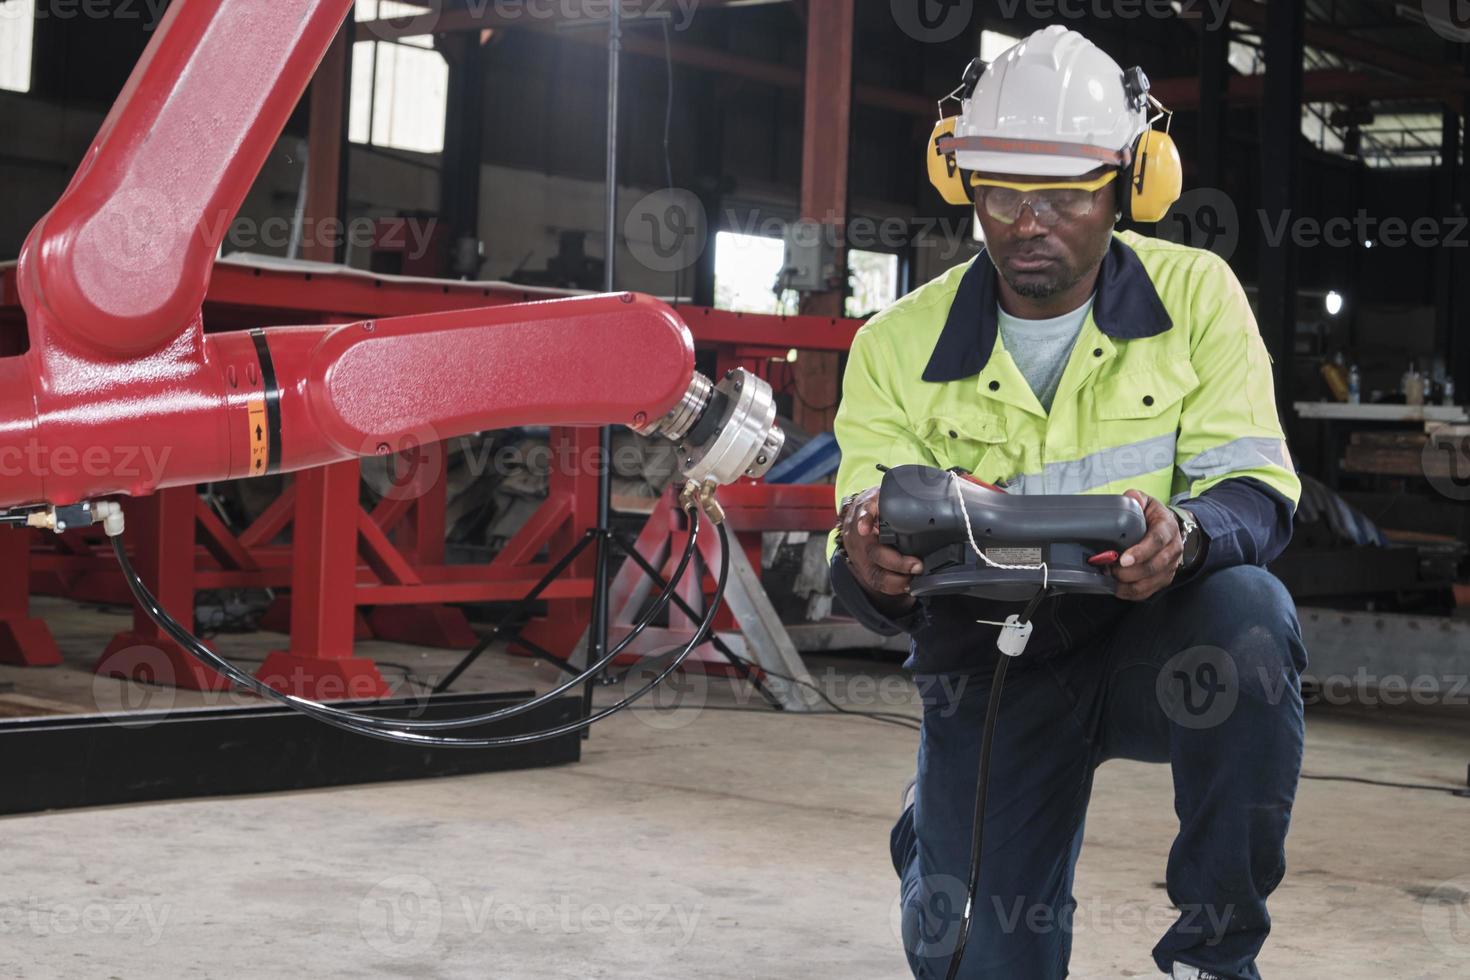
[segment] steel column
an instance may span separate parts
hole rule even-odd
[[[1447,370],[1454,381],[1457,401],[1464,402],[1470,391],[1470,334],[1462,327],[1448,331]],[[1465,256],[1466,249],[1441,249],[1448,254],[1451,265],[1451,287],[1450,309],[1452,316],[1463,317],[1470,309],[1470,257]],[[1454,165],[1452,187],[1452,213],[1459,216],[1470,214],[1470,152],[1457,148],[1457,159]],[[1456,55],[1460,61],[1459,69],[1463,78],[1470,75],[1470,54],[1464,45],[1454,45]],[[1465,137],[1464,127],[1460,127],[1460,144],[1462,148]],[[1451,324],[1459,323],[1458,319],[1450,319]]]
[[[341,218],[345,183],[343,177],[345,158],[344,149],[347,139],[346,121],[351,24],[338,30],[310,85],[308,96],[310,106],[307,164],[307,188],[304,217],[307,233],[302,255],[304,259],[326,262],[340,261],[338,237],[323,235],[324,222]]]
[[[800,208],[803,219],[822,223],[837,236],[836,266],[837,288],[803,298],[802,313],[842,317],[847,289],[846,231],[851,108],[853,92],[852,67],[855,12],[853,0],[828,0],[808,4],[803,129],[803,158]],[[794,382],[801,395],[792,408],[793,420],[809,431],[830,431],[835,412],[838,387],[838,355],[807,353],[794,367]]]
[[[1198,121],[1198,152],[1196,158],[1197,184],[1203,187],[1222,188],[1224,181],[1227,148],[1228,116],[1226,95],[1230,72],[1228,58],[1230,37],[1229,22],[1228,18],[1212,28],[1206,24],[1200,37],[1199,116]]]
[[[1275,2],[1268,5],[1265,35],[1265,100],[1261,115],[1262,207],[1272,223],[1295,210],[1298,193],[1304,32],[1304,8],[1298,3]],[[1291,405],[1289,386],[1296,320],[1297,256],[1292,236],[1288,233],[1274,248],[1268,244],[1263,233],[1259,263],[1260,331],[1274,363],[1277,406]]]
[[[463,279],[477,279],[479,271],[479,219],[484,109],[484,50],[479,33],[459,33],[440,37],[439,43],[448,60],[450,77],[441,187],[441,219],[450,226],[451,252],[449,273]]]

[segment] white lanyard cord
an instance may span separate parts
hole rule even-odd
[[[968,541],[972,549],[984,564],[993,568],[1005,570],[1039,570],[1043,572],[1043,591],[1048,587],[1049,570],[1046,561],[1039,564],[1005,564],[994,561],[979,547],[975,539],[959,482],[961,478],[957,473],[950,471],[949,476],[951,488],[964,523]]]

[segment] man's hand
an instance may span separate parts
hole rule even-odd
[[[1136,601],[1146,599],[1171,583],[1180,567],[1183,553],[1183,544],[1177,518],[1164,504],[1135,489],[1130,489],[1124,493],[1142,506],[1147,524],[1145,535],[1138,543],[1124,552],[1116,565],[1112,566],[1112,574],[1119,583],[1116,597]]]
[[[855,579],[883,611],[893,613],[907,611],[917,600],[907,593],[912,577],[923,569],[918,559],[901,554],[897,549],[880,543],[878,539],[879,505],[879,487],[872,487],[856,495],[843,516],[842,538]]]

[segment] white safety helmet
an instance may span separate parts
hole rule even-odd
[[[964,99],[954,135],[957,164],[962,170],[1064,178],[1080,176],[1105,164],[1125,166],[1137,138],[1149,128],[1147,82],[1140,69],[1126,73],[1110,56],[1078,32],[1053,24],[1016,43],[986,68],[969,98]]]
[[[944,101],[927,150],[929,180],[947,203],[958,205],[972,202],[972,183],[1001,184],[1025,190],[1045,188],[1047,181],[1070,181],[1106,167],[1123,177],[1118,209],[1125,220],[1149,223],[1161,220],[1182,191],[1182,163],[1169,131],[1152,129],[1151,122],[1169,113],[1149,95],[1149,81],[1141,68],[1122,69],[1111,57],[1078,33],[1056,24],[1038,31],[1011,47],[986,68],[973,61],[952,96],[961,103],[958,115],[943,116]]]

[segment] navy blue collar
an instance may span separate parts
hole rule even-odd
[[[987,251],[982,251],[965,271],[951,303],[946,323],[921,378],[929,382],[948,382],[974,376],[984,368],[995,345],[997,330],[997,273]],[[1137,253],[1115,235],[1102,262],[1091,313],[1099,329],[1110,338],[1127,340],[1155,336],[1171,328],[1173,323]]]

